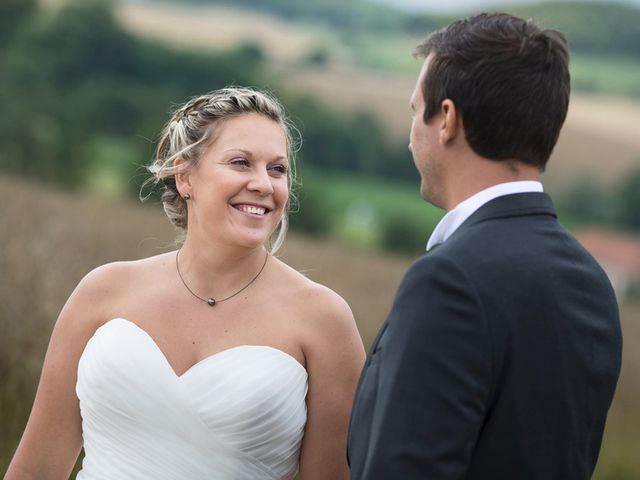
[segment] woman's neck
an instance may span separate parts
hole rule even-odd
[[[200,296],[206,297],[211,296],[223,297],[234,293],[245,285],[259,272],[265,261],[268,252],[263,246],[253,249],[223,246],[210,247],[202,247],[187,236],[183,245],[176,254],[178,272],[189,288]]]

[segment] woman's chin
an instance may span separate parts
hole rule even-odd
[[[253,249],[262,247],[267,244],[270,237],[272,236],[270,232],[259,231],[261,232],[244,232],[236,236],[234,244],[235,243],[240,247],[244,248]]]

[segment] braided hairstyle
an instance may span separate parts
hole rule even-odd
[[[193,98],[175,110],[170,120],[163,130],[159,141],[155,158],[147,168],[153,175],[144,185],[162,183],[161,198],[165,212],[172,224],[185,234],[188,224],[187,203],[178,192],[176,185],[176,175],[179,171],[197,166],[201,155],[215,137],[216,126],[220,125],[227,119],[251,113],[258,113],[278,123],[285,133],[290,167],[288,171],[289,199],[274,240],[270,244],[270,252],[275,253],[284,241],[288,224],[288,211],[295,199],[292,191],[295,184],[295,154],[299,147],[300,141],[299,133],[295,126],[289,122],[279,101],[269,94],[250,88],[233,86],[221,89]],[[174,161],[180,157],[186,161],[180,166],[175,166]]]

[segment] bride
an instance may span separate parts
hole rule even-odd
[[[336,293],[308,279],[272,255],[284,239],[293,174],[293,150],[290,129],[278,101],[256,90],[232,87],[194,98],[176,111],[163,133],[151,171],[163,187],[162,201],[170,221],[185,233],[180,250],[136,261],[107,264],[92,271],[80,282],[61,312],[51,338],[31,416],[5,479],[67,479],[83,446],[85,454],[78,480],[110,479],[292,479],[298,471],[300,480],[348,478],[345,450],[347,424],[355,388],[365,354],[350,308]]]

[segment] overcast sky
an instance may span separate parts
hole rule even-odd
[[[417,11],[421,11],[429,13],[434,13],[468,11],[508,4],[522,4],[541,3],[541,1],[531,0],[434,0],[371,0],[376,2],[398,6],[408,10]],[[640,0],[618,0],[617,3],[622,3],[635,6],[640,9]],[[605,0],[604,3],[613,3],[615,2]]]

